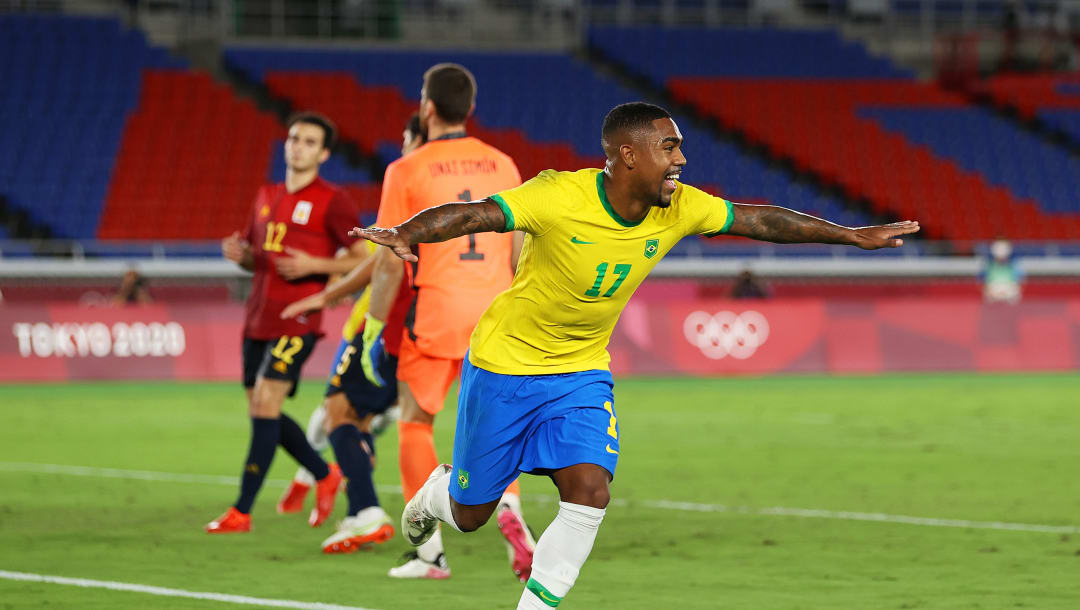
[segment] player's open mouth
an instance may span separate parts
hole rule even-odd
[[[677,180],[681,174],[681,172],[673,172],[665,175],[665,185],[669,188],[673,190],[676,188],[675,180]]]

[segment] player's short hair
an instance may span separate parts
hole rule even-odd
[[[434,103],[438,117],[449,123],[463,123],[468,117],[474,105],[477,87],[473,74],[462,65],[450,63],[442,63],[429,68],[424,75],[424,86],[428,99]]]
[[[634,131],[649,127],[654,120],[667,118],[671,118],[671,114],[665,109],[659,106],[643,102],[630,102],[615,106],[605,117],[602,128],[602,139],[607,140],[615,133],[623,131]]]
[[[321,128],[324,134],[323,147],[327,149],[331,149],[335,146],[337,137],[337,129],[335,125],[329,118],[322,114],[310,111],[296,112],[288,118],[286,128],[290,129],[294,124],[301,123],[315,125]]]

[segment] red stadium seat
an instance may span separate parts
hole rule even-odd
[[[857,198],[868,199],[875,211],[921,220],[926,237],[965,240],[987,240],[1003,235],[1031,239],[1064,239],[1080,218],[1043,212],[1030,200],[1022,199],[1003,188],[990,184],[983,175],[964,171],[951,160],[939,158],[927,148],[915,144],[900,135],[885,131],[877,122],[857,116],[857,109],[864,106],[929,106],[937,108],[967,105],[962,97],[935,86],[909,81],[719,79],[678,77],[667,84],[675,99],[695,106],[700,112],[748,135],[751,140],[792,161],[800,169],[813,171]]]
[[[270,72],[264,81],[274,95],[287,99],[295,106],[323,112],[338,124],[343,138],[356,143],[365,154],[375,154],[381,145],[396,145],[400,142],[401,130],[407,119],[417,108],[417,102],[405,98],[397,88],[386,86],[368,86],[358,82],[351,73],[338,73]],[[471,133],[495,146],[514,158],[523,177],[532,176],[544,169],[578,169],[582,167],[599,167],[603,159],[577,155],[568,144],[542,143],[529,140],[521,130],[488,128],[473,121],[469,127]]]
[[[217,85],[206,74],[172,71],[146,71],[139,106],[127,123],[98,231],[101,239],[216,239],[242,226],[257,188],[267,179],[272,144],[283,137],[284,130],[274,116],[259,111],[250,101],[238,99],[225,86]]]

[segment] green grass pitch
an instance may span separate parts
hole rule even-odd
[[[615,383],[622,452],[610,507],[590,559],[562,607],[569,609],[620,608],[1080,608],[1080,377],[1073,375],[964,375],[958,374],[839,378],[801,377],[738,379],[623,379]],[[334,522],[312,531],[303,515],[278,516],[273,507],[296,465],[280,450],[253,513],[254,531],[247,535],[208,536],[201,527],[233,502],[250,429],[240,387],[233,384],[89,383],[62,385],[7,385],[0,389],[0,570],[376,609],[513,608],[520,593],[493,522],[475,534],[444,534],[453,577],[445,582],[393,582],[385,573],[408,547],[399,537],[373,551],[325,557],[318,546]],[[0,607],[187,608],[239,607],[219,602],[0,579]],[[401,512],[394,430],[378,440],[380,497],[392,516]],[[547,478],[523,477],[526,516],[539,534],[554,515],[554,490]],[[303,424],[321,396],[321,383],[309,380],[285,409]],[[963,527],[854,519],[844,511],[973,522]],[[436,439],[441,458],[449,460],[455,411],[451,404],[437,422]],[[97,469],[205,475],[209,478],[178,482]],[[81,475],[42,471],[35,463],[90,468]],[[989,521],[1047,527],[1016,531],[985,528]],[[793,516],[775,508],[830,510],[817,516]],[[333,519],[345,512],[341,497]]]

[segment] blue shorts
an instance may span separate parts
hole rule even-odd
[[[387,383],[381,388],[371,383],[364,374],[360,360],[363,347],[362,333],[357,332],[352,342],[342,339],[328,380],[325,396],[329,397],[338,393],[344,393],[348,402],[358,417],[383,413],[397,401],[398,396],[396,376],[398,358],[384,351],[377,365],[379,374]]]
[[[618,426],[613,403],[613,381],[610,371],[596,370],[573,373],[529,376],[496,374],[473,366],[466,355],[462,369],[453,457],[454,479],[450,485],[450,494],[459,503],[465,505],[483,504],[498,499],[521,472],[542,474],[580,463],[598,464],[614,476],[619,450]]]

